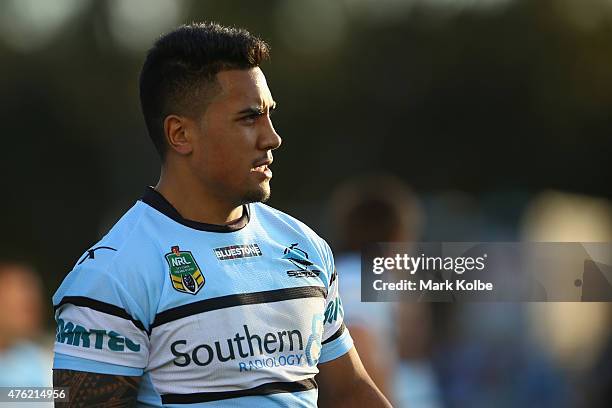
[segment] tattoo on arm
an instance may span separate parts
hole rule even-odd
[[[60,369],[53,370],[53,383],[55,387],[69,387],[69,402],[56,402],[54,407],[61,408],[75,408],[79,407],[106,408],[122,408],[135,406],[140,377],[102,374]]]

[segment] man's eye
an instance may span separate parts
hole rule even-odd
[[[252,114],[247,116],[246,116],[242,118],[242,121],[248,123],[254,123],[257,119],[260,116],[257,114]]]
[[[243,117],[240,120],[245,123],[250,124],[254,124],[257,120],[260,117],[266,115],[266,113],[262,112],[260,113],[253,113]],[[268,116],[272,116],[274,110],[269,110],[267,114]]]

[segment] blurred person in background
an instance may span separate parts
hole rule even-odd
[[[466,303],[442,303],[434,305],[431,351],[436,375],[439,380],[444,406],[451,408],[468,406],[472,408],[486,407],[511,408],[520,406],[557,408],[571,406],[571,391],[562,367],[551,352],[550,344],[538,342],[533,335],[535,330],[531,323],[529,310],[531,303],[507,302],[470,302]],[[452,236],[455,241],[475,241],[487,237],[493,237],[493,241],[515,238],[513,236],[495,237],[494,233],[500,229],[493,221],[480,224],[481,231],[464,230]],[[521,264],[516,256],[505,253],[503,257],[495,256],[501,263],[494,269],[510,276],[517,271]],[[544,299],[535,286],[525,288],[513,287],[511,279],[507,290],[531,298]],[[482,208],[475,208],[473,213],[482,213]],[[436,234],[435,240],[445,239]],[[519,288],[527,291],[516,292]]]
[[[420,201],[400,179],[386,174],[375,174],[350,180],[336,189],[331,202],[331,211],[335,229],[337,254],[336,265],[340,279],[340,289],[345,307],[345,321],[361,354],[364,365],[380,388],[393,398],[395,406],[428,407],[438,407],[436,387],[432,371],[427,369],[426,344],[429,338],[430,305],[386,302],[361,302],[361,252],[365,246],[376,243],[415,241],[419,239],[423,220],[423,215]],[[322,395],[322,407],[326,400]]]
[[[556,362],[562,366],[569,375],[572,387],[577,392],[572,401],[576,405],[582,407],[611,407],[612,365],[612,333],[611,329],[612,309],[609,303],[601,302],[549,302],[530,304],[528,309],[530,329],[540,346],[550,351]],[[603,198],[566,192],[549,190],[541,192],[531,201],[524,214],[521,224],[522,240],[530,242],[612,242],[612,202]],[[602,272],[608,282],[612,282],[609,264]],[[598,254],[588,253],[592,259],[608,264],[609,260],[598,258]]]
[[[439,380],[445,408],[486,408],[543,407],[555,408],[571,406],[566,382],[562,371],[552,358],[548,350],[542,347],[531,338],[525,304],[508,302],[476,302],[472,303],[436,304],[434,339],[432,354],[436,375]]]
[[[51,386],[52,380],[52,356],[51,349],[46,349],[37,344],[42,332],[42,286],[39,276],[26,264],[10,261],[0,262],[0,387],[17,386],[22,387]]]

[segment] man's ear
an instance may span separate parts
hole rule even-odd
[[[189,119],[183,116],[173,115],[168,115],[164,120],[164,132],[169,148],[181,155],[187,155],[192,152],[193,148],[191,137],[189,130]]]

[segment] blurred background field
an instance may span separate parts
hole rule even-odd
[[[19,339],[30,338],[47,348],[54,332],[50,297],[80,255],[157,179],[159,163],[139,111],[137,76],[146,50],[159,34],[185,22],[208,20],[245,27],[270,43],[273,58],[262,67],[279,108],[273,119],[284,145],[276,152],[270,204],[306,222],[331,243],[346,272],[339,266],[340,279],[351,283],[351,247],[342,237],[347,230],[392,240],[473,241],[612,241],[612,0],[374,0],[310,1],[30,0],[1,0],[0,4],[0,118],[3,125],[0,189],[0,281],[8,294],[0,296],[0,367],[8,367]],[[510,304],[362,305],[349,293],[357,286],[347,286],[346,313],[373,373],[399,406],[426,407],[611,407],[612,373],[611,307],[607,304]],[[388,174],[389,190],[379,189],[375,205],[358,208],[359,197],[346,193],[364,186],[345,184],[372,174]],[[33,304],[40,284],[41,306],[27,308],[31,321],[6,312]],[[351,207],[375,222],[340,223]],[[379,323],[376,334],[357,316],[348,316],[351,307]],[[14,373],[5,378],[0,374],[1,385],[16,385]],[[380,227],[384,219],[399,229]]]

